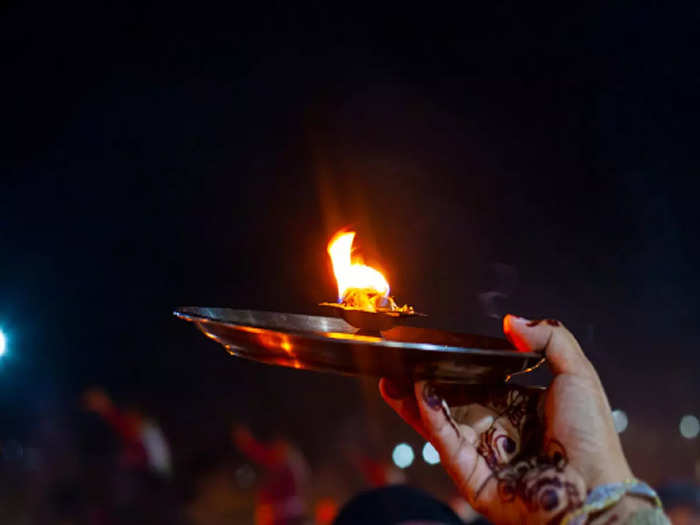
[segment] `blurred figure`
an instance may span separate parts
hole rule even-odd
[[[238,449],[252,461],[264,469],[265,473],[257,494],[255,520],[257,525],[291,525],[307,523],[307,507],[304,495],[308,484],[309,472],[305,459],[288,441],[278,438],[269,443],[263,443],[255,439],[247,426],[235,425],[233,431],[233,440]]]
[[[83,397],[83,402],[86,410],[93,412],[106,422],[117,435],[121,446],[118,462],[119,467],[106,482],[111,496],[106,513],[109,517],[109,523],[180,523],[179,507],[175,501],[169,479],[172,474],[170,448],[160,428],[135,408],[119,409],[103,390],[95,388],[86,391]]]
[[[84,395],[84,403],[87,410],[94,412],[103,418],[119,436],[122,446],[121,462],[125,468],[140,470],[147,470],[160,477],[169,478],[172,472],[170,448],[162,432],[155,422],[146,418],[138,409],[130,408],[122,411],[117,408],[107,394],[101,389],[94,388],[86,391]]]

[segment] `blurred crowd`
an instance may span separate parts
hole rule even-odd
[[[404,474],[389,461],[373,457],[348,444],[337,464],[319,466],[313,473],[301,451],[282,435],[260,440],[246,425],[232,422],[228,452],[194,455],[192,459],[175,466],[170,444],[159,423],[135,404],[119,403],[100,388],[91,388],[84,392],[75,408],[78,416],[72,418],[58,410],[47,410],[31,440],[22,444],[12,440],[0,441],[0,524],[114,525],[124,523],[175,524],[331,524],[340,507],[358,489],[384,486],[405,481]]]
[[[376,506],[426,508],[429,513],[448,512],[462,523],[485,523],[456,492],[446,492],[433,497],[418,489],[404,486],[412,481],[387,458],[376,457],[349,438],[333,465],[318,465],[312,470],[300,449],[284,436],[278,435],[262,440],[245,424],[232,422],[229,453],[199,459],[179,470],[174,467],[170,445],[165,433],[155,420],[136,406],[116,403],[103,389],[93,388],[83,394],[79,408],[85,416],[83,428],[73,429],[58,417],[47,416],[40,424],[34,440],[26,446],[12,440],[0,441],[0,524],[112,525],[145,523],[152,524],[212,525],[227,524],[286,525],[347,523],[348,515],[360,516],[369,508],[373,513]],[[678,483],[660,487],[659,491],[674,524],[700,523],[700,489],[695,483]]]

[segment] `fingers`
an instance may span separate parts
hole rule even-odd
[[[492,475],[492,471],[484,457],[478,452],[479,436],[474,429],[466,425],[459,425],[452,416],[446,402],[438,394],[434,387],[426,382],[420,381],[415,384],[415,393],[418,409],[424,429],[429,440],[440,454],[442,463],[461,491],[470,501],[473,506],[478,507],[477,496]]]
[[[444,467],[461,492],[475,509],[490,514],[494,512],[493,503],[499,501],[499,475],[507,470],[511,461],[517,457],[538,452],[529,449],[530,445],[538,443],[531,429],[533,425],[537,426],[537,406],[543,390],[512,385],[485,388],[474,385],[433,385],[424,381],[419,381],[409,389],[409,385],[400,385],[383,378],[380,382],[380,390],[387,403],[406,421],[437,449]],[[446,400],[455,405],[450,409]]]
[[[413,384],[401,385],[386,378],[381,378],[379,384],[380,393],[386,402],[394,411],[420,434],[427,441],[429,440],[428,435],[423,425],[413,391]]]
[[[543,351],[554,374],[590,375],[595,373],[592,366],[574,337],[559,321],[552,319],[546,319],[533,321],[508,314],[503,319],[503,329],[506,336],[519,351]]]

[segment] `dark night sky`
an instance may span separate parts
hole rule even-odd
[[[2,55],[0,230],[0,325],[11,335],[10,352],[0,364],[0,437],[30,440],[37,418],[56,413],[79,419],[76,397],[87,385],[102,384],[119,399],[139,403],[160,418],[182,457],[192,450],[223,447],[231,420],[249,421],[264,432],[280,430],[297,439],[313,459],[326,442],[329,422],[358,418],[381,435],[409,434],[381,407],[370,383],[278,369],[236,360],[171,315],[173,307],[184,304],[305,312],[334,293],[324,245],[335,228],[354,223],[367,255],[387,269],[396,298],[430,313],[436,326],[497,334],[499,321],[488,317],[478,293],[509,288],[497,312],[557,316],[574,330],[599,369],[614,406],[627,410],[631,427],[622,437],[638,473],[653,480],[692,475],[699,444],[681,439],[676,426],[682,414],[700,412],[698,370],[700,296],[697,195],[700,74],[697,65],[698,8],[562,8],[533,11],[529,4],[510,2],[451,11],[421,3],[419,7],[288,7],[286,2],[210,9],[197,4],[101,5],[86,2],[69,8],[59,3],[14,3],[1,16]]]

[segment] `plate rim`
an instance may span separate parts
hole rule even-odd
[[[395,348],[409,348],[415,350],[427,352],[478,355],[495,355],[506,358],[531,359],[540,360],[545,356],[541,353],[531,352],[522,352],[515,350],[499,350],[469,347],[463,347],[430,343],[407,342],[376,338],[371,336],[365,336],[361,343],[382,348],[390,347]],[[244,325],[189,312],[183,310],[190,308],[203,308],[201,307],[178,307],[172,312],[176,317],[191,322],[197,322],[213,323],[239,329],[253,327],[267,332],[291,334],[308,338],[318,341],[326,342],[330,340],[337,343],[350,344],[358,342],[349,337],[346,339],[341,337],[336,339],[325,337],[318,332],[291,330],[281,330],[268,327],[251,325]],[[290,315],[304,317],[312,317],[322,319],[339,319],[316,315],[285,313],[270,311],[237,309],[225,307],[215,307],[221,309],[242,312],[257,312],[271,314]],[[356,334],[348,333],[343,335],[352,336]]]

